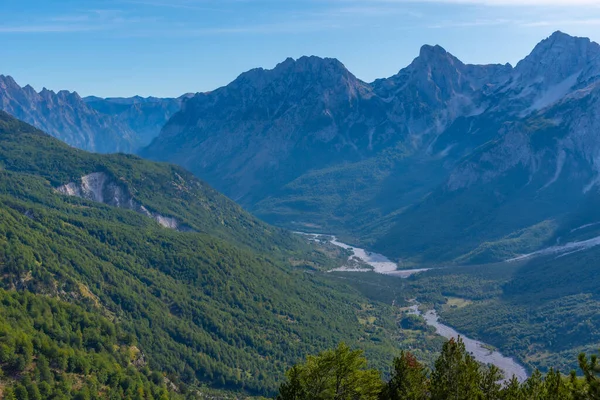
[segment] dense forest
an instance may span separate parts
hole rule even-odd
[[[136,345],[136,337],[121,330],[118,323],[76,305],[43,296],[37,296],[31,293],[0,290],[0,382],[0,396],[7,400],[78,399],[154,399],[158,400],[183,398],[183,395],[168,390],[169,380],[161,373],[148,368],[143,354]]]
[[[38,390],[58,397],[91,396],[110,398],[134,390],[144,398],[161,398],[166,387],[170,396],[193,396],[215,390],[240,392],[249,395],[273,395],[287,368],[308,354],[326,349],[341,341],[364,348],[376,367],[387,365],[398,351],[398,340],[409,341],[426,353],[428,348],[439,348],[436,336],[424,330],[398,330],[398,313],[387,301],[371,299],[345,281],[319,272],[339,265],[347,254],[336,254],[289,232],[264,224],[180,168],[124,155],[96,155],[74,149],[0,112],[0,290],[14,302],[6,303],[3,323],[8,334],[0,337],[3,352],[0,388],[21,392],[29,387],[34,399]],[[100,171],[130,199],[151,212],[177,219],[185,229],[167,229],[142,212],[60,193],[57,188],[70,183],[82,184],[81,177]],[[87,315],[90,321],[66,326],[72,318],[55,316],[54,309],[66,309],[65,313]],[[51,388],[41,387],[43,381],[36,369],[47,362],[53,376]],[[45,347],[57,349],[66,354],[67,366],[54,353]],[[28,337],[26,350],[15,337]],[[134,354],[123,358],[120,353],[124,351]]]
[[[360,350],[353,350],[343,343],[336,348],[307,358],[305,362],[293,366],[287,373],[287,379],[280,387],[277,400],[476,400],[482,399],[491,400],[579,400],[600,398],[600,367],[596,353],[589,358],[582,352],[578,360],[581,378],[573,371],[566,377],[553,368],[544,376],[537,369],[525,382],[519,382],[516,377],[505,377],[497,367],[479,364],[466,350],[462,339],[458,337],[445,343],[431,371],[410,352],[404,352],[394,360],[388,379],[382,380],[382,372],[368,367],[367,360]]]
[[[505,354],[515,357],[530,370],[538,368],[544,372],[554,367],[566,371],[578,368],[576,354],[596,351],[600,341],[600,304],[597,273],[600,248],[595,247],[564,255],[548,255],[515,262],[432,270],[403,282],[406,295],[410,293],[421,302],[437,309],[442,320],[467,336],[478,339],[499,349]]]

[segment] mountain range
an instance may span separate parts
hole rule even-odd
[[[94,152],[107,153],[119,152],[132,153],[151,142],[171,116],[180,109],[182,101],[190,95],[185,95],[178,98],[147,98],[135,97],[126,99],[114,98],[103,99],[96,97],[81,98],[76,92],[63,91],[55,92],[47,89],[37,92],[29,84],[21,88],[12,77],[0,75],[0,109],[20,119],[25,121],[75,147]]]
[[[334,233],[408,263],[485,262],[501,260],[556,243],[562,231],[575,228],[574,219],[583,225],[596,222],[594,213],[581,217],[598,191],[600,142],[596,134],[598,123],[598,83],[600,76],[600,46],[589,40],[557,32],[537,45],[518,65],[467,65],[439,46],[423,46],[418,57],[395,76],[369,83],[359,80],[337,60],[314,57],[288,59],[271,70],[257,69],[244,73],[228,86],[190,98],[151,144],[139,153],[143,156],[182,165],[266,221],[297,230],[307,230]]]
[[[176,99],[79,97],[78,93],[33,90],[30,86],[20,87],[9,77],[0,77],[0,103],[3,109],[75,147],[97,152],[136,152],[147,158],[179,164],[266,221],[289,229],[336,234],[347,241],[377,250],[406,263],[480,263],[499,261],[560,243],[565,232],[597,222],[593,207],[600,181],[600,142],[595,134],[599,123],[597,108],[600,46],[592,41],[557,32],[537,45],[530,54],[516,65],[466,65],[440,46],[423,46],[416,60],[392,77],[368,83],[356,78],[339,60],[315,57],[289,58],[271,70],[255,69],[242,74],[229,85],[210,92],[184,95]]]

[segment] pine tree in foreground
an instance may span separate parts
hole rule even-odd
[[[287,374],[287,381],[281,385],[277,400],[547,400],[600,400],[600,368],[596,354],[589,359],[583,354],[579,356],[579,363],[584,377],[579,377],[573,372],[567,377],[552,368],[545,376],[536,370],[525,382],[520,383],[515,376],[501,383],[503,376],[498,367],[481,365],[467,351],[461,337],[445,343],[432,371],[428,371],[410,352],[403,352],[395,359],[389,381],[383,382],[378,371],[367,368],[367,361],[359,350],[352,350],[342,343],[337,349],[323,352],[316,356],[309,356],[306,361],[291,368]]]

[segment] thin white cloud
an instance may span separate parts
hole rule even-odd
[[[253,24],[243,19],[229,19],[227,25],[215,26],[194,26],[193,21],[177,22],[165,17],[138,17],[131,14],[131,8],[82,10],[78,13],[47,17],[43,20],[0,25],[0,34],[82,32],[88,31],[111,30],[118,34],[131,36],[180,35],[291,34],[342,29],[365,29],[383,26],[391,19],[403,19],[405,28],[418,29],[442,29],[497,26],[542,27],[578,25],[600,26],[600,0],[295,0],[288,3],[289,7],[265,14],[266,18]],[[233,12],[237,9],[231,5],[238,3],[268,3],[282,0],[116,0],[117,4],[126,4]],[[436,13],[436,7],[418,7],[432,4],[463,5],[469,10],[449,20],[446,13]],[[512,6],[505,9],[508,13],[497,12],[498,9],[484,6]],[[308,3],[319,4],[319,7],[307,7]],[[569,5],[569,10],[561,7]]]
[[[194,29],[180,31],[175,33],[187,35],[199,35],[240,34],[295,34],[315,32],[338,29],[341,26],[331,21],[315,21],[307,20],[305,21],[286,22],[279,23],[255,25],[238,26]]]
[[[596,26],[600,25],[600,18],[580,18],[580,19],[540,20],[535,20],[531,21],[520,19],[486,19],[460,22],[450,21],[444,21],[437,23],[427,25],[426,27],[432,29],[462,28],[475,27],[482,27],[506,25],[510,25],[528,28],[544,27],[579,26]]]
[[[475,19],[477,20],[459,22],[453,21],[443,21],[439,23],[432,24],[425,26],[428,28],[437,29],[469,27],[480,27],[491,26],[508,25],[510,24],[515,25],[521,21],[517,21],[508,19]]]
[[[96,30],[103,29],[98,26],[74,25],[55,24],[53,25],[20,25],[4,26],[0,25],[0,33],[59,33],[80,32]]]
[[[63,33],[84,32],[108,30],[120,28],[131,28],[138,24],[158,21],[158,18],[143,18],[135,16],[131,16],[121,10],[109,9],[96,9],[84,11],[78,14],[49,16],[42,19],[20,23],[6,24],[0,24],[0,34],[27,34],[50,33]]]
[[[193,1],[161,0],[121,0],[121,4],[129,4],[162,8],[170,8],[188,10],[217,11],[232,11],[221,6],[225,0],[217,1],[212,0],[197,2]],[[238,2],[244,0],[229,0],[230,3]],[[208,4],[213,4],[212,6]]]
[[[423,14],[416,11],[407,9],[403,7],[399,7],[391,5],[389,6],[365,5],[353,5],[351,6],[342,7],[330,10],[326,13],[333,16],[351,16],[374,17],[398,15],[402,15],[419,18],[423,17]]]
[[[591,6],[600,9],[600,0],[325,0],[325,2],[350,3],[367,5],[366,4],[422,4],[432,3],[447,4],[471,5],[488,6],[563,6],[567,7],[580,6]]]
[[[396,4],[407,3],[419,4],[430,3],[465,4],[492,6],[500,5],[521,6],[579,6],[583,5],[600,7],[600,0],[302,0],[297,0],[289,3],[295,3],[299,5],[303,3],[328,3],[332,4],[347,3],[352,3],[358,5],[370,5],[380,3]],[[163,7],[186,8],[208,8],[212,5],[216,4],[221,5],[225,3],[233,4],[238,3],[278,3],[282,0],[169,0],[120,0],[124,3],[129,3]]]
[[[430,0],[435,2],[446,3],[471,4],[477,5],[496,6],[502,5],[509,6],[566,6],[570,7],[575,6],[593,6],[598,7],[599,5],[598,0]]]
[[[559,26],[565,26],[569,25],[578,26],[595,26],[600,25],[600,18],[591,18],[587,19],[583,18],[581,19],[555,20],[549,20],[537,21],[522,23],[521,26],[528,27],[536,27]]]
[[[90,17],[86,14],[87,15],[72,15],[54,16],[49,18],[48,20],[54,22],[69,23],[73,23],[84,22],[89,21]]]

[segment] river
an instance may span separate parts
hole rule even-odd
[[[503,355],[499,352],[490,350],[490,346],[461,334],[451,327],[441,323],[435,310],[431,310],[423,314],[418,310],[418,305],[414,305],[411,309],[413,314],[420,315],[425,319],[426,323],[436,329],[437,334],[448,339],[460,337],[462,338],[467,351],[473,355],[476,360],[487,365],[492,364],[498,367],[504,372],[504,376],[509,380],[514,374],[521,383],[528,378],[528,374],[524,367],[516,362],[513,358],[507,357]],[[418,273],[427,271],[430,269],[421,269],[399,270],[397,264],[393,262],[383,255],[369,252],[361,248],[348,245],[337,240],[335,236],[328,235],[308,234],[300,233],[303,235],[308,236],[314,240],[320,240],[319,237],[326,236],[329,238],[329,242],[336,246],[349,250],[353,253],[349,258],[349,265],[330,271],[334,272],[367,272],[372,270],[354,266],[356,263],[351,260],[356,258],[372,267],[374,272],[396,277],[405,278]]]
[[[383,255],[376,253],[369,252],[364,249],[348,245],[339,241],[335,236],[329,235],[310,234],[300,233],[300,234],[311,237],[314,240],[319,240],[319,237],[327,236],[330,243],[338,247],[351,251],[352,253],[348,260],[348,265],[335,269],[329,272],[368,272],[373,271],[377,273],[403,278],[407,278],[415,274],[427,271],[430,269],[410,269],[398,270],[398,264],[390,260]],[[357,267],[353,259],[357,259],[372,267],[372,269]]]
[[[507,357],[496,351],[490,350],[488,346],[483,343],[465,336],[461,334],[454,329],[440,322],[437,314],[435,310],[431,310],[423,314],[418,310],[418,305],[413,305],[411,314],[421,315],[425,320],[427,324],[435,328],[438,335],[442,336],[448,339],[460,337],[462,338],[467,351],[473,355],[475,359],[484,364],[492,364],[504,371],[505,381],[509,379],[514,375],[521,382],[525,381],[528,376],[527,372],[524,367],[516,362],[513,358]]]

